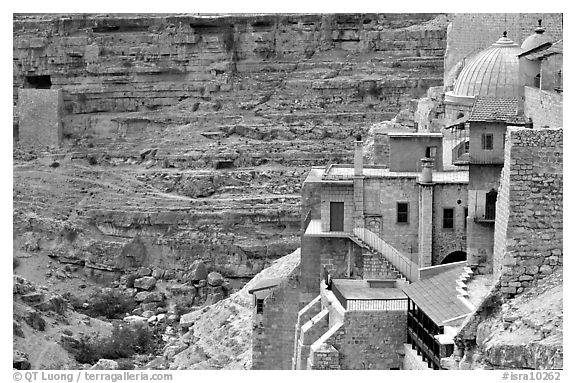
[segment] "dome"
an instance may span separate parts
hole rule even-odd
[[[534,33],[524,40],[521,46],[522,51],[527,51],[533,49],[546,43],[552,41],[548,36],[544,34],[545,30],[541,24],[542,20],[538,20],[539,26],[535,29]]]
[[[499,98],[513,98],[518,96],[519,90],[519,63],[518,56],[522,51],[518,44],[506,37],[506,31],[503,36],[489,48],[476,55],[463,69],[459,75],[455,83],[453,93],[456,96],[463,96],[472,97],[477,96]]]

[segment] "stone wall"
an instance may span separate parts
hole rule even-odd
[[[542,278],[551,273],[554,268],[563,266],[563,129],[530,129],[509,127],[507,134],[507,141],[505,151],[505,161],[500,184],[496,211],[494,269],[494,275],[501,278],[502,292],[509,295],[520,293],[534,278]]]
[[[526,116],[532,119],[534,128],[540,128],[547,127],[554,128],[563,127],[563,95],[556,92],[540,90],[537,88],[525,86],[525,97],[524,112]]]
[[[534,33],[534,29],[538,26],[537,19],[543,19],[543,25],[546,30],[546,34],[555,39],[561,39],[563,30],[563,19],[562,14],[521,13],[465,13],[459,13],[450,15],[451,22],[448,28],[448,33],[445,59],[444,82],[446,86],[452,85],[462,67],[460,61],[474,53],[478,52],[487,48],[502,36],[503,31],[508,31],[508,37],[520,45],[529,36]]]
[[[279,369],[288,370],[292,368],[292,361],[294,346],[294,331],[300,307],[299,281],[300,267],[296,267],[290,274],[287,280],[277,286],[264,302],[263,314],[256,314],[255,307],[253,314],[252,369],[260,370],[264,369],[271,370]]]
[[[368,228],[377,234],[384,240],[403,253],[418,253],[418,185],[415,178],[399,177],[397,178],[373,179],[365,179],[364,188],[364,207],[366,215],[374,215],[381,216],[381,221],[380,230],[377,231],[373,228]],[[408,223],[397,223],[397,202],[408,202],[409,213],[408,216]]]
[[[63,104],[62,91],[58,89],[54,90],[48,89],[19,89],[18,115],[20,122],[18,130],[18,138],[21,145],[28,147],[59,147],[62,140],[62,114]]]
[[[468,206],[468,184],[436,184],[434,187],[433,203],[434,207],[433,215],[432,248],[432,265],[439,265],[446,256],[455,251],[466,251],[466,241],[465,212],[464,208]],[[454,225],[453,229],[443,229],[443,208],[454,208]]]
[[[406,337],[407,315],[405,311],[350,311],[345,314],[343,327],[344,331],[340,338],[335,340],[334,347],[340,352],[340,365],[342,369],[389,369],[402,367],[403,347]]]
[[[344,202],[344,223],[343,227],[345,232],[352,232],[354,225],[354,213],[355,209],[354,198],[354,191],[352,186],[345,186],[323,185],[321,191],[321,213],[322,221],[321,223],[322,231],[327,232],[331,231],[330,228],[330,221],[331,217],[330,210],[330,202]]]

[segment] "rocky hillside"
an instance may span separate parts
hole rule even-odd
[[[559,267],[553,272],[535,282],[532,286],[516,297],[504,303],[480,322],[476,331],[476,345],[469,348],[461,359],[453,357],[444,361],[449,369],[563,369],[563,270]]]
[[[263,279],[276,278],[286,276],[293,272],[300,264],[300,249],[274,261],[271,266],[260,272],[240,290],[229,297],[214,304],[184,315],[180,318],[180,325],[188,331],[181,336],[172,336],[164,348],[163,356],[150,363],[149,367],[161,367],[173,369],[250,369],[252,361],[252,325],[253,297],[247,292]]]
[[[14,252],[41,253],[88,268],[90,273],[108,277],[128,266],[159,266],[181,272],[198,259],[227,277],[250,278],[279,257],[298,248],[300,224],[299,188],[310,166],[336,162],[351,162],[353,134],[365,131],[371,123],[389,118],[411,99],[423,95],[428,87],[442,83],[447,16],[430,14],[280,15],[14,15],[14,103],[18,88],[62,88],[64,95],[64,141],[62,149],[50,152],[31,147],[14,150]],[[17,136],[18,116],[14,115],[14,131]]]

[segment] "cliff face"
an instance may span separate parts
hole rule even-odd
[[[115,272],[125,268],[151,264],[185,272],[187,265],[200,258],[227,276],[251,277],[274,259],[299,247],[299,188],[309,166],[351,161],[353,135],[372,123],[392,117],[410,99],[423,95],[428,87],[441,84],[447,20],[445,16],[428,14],[330,15],[14,15],[14,100],[17,104],[17,88],[62,88],[64,101],[63,146],[57,153],[16,151],[14,161],[14,231],[16,252],[44,251],[64,261],[85,264],[88,268]],[[17,135],[18,115],[13,118]]]

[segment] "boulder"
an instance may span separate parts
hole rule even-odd
[[[138,277],[138,275],[134,274],[129,274],[121,276],[120,280],[121,284],[123,284],[128,288],[133,288],[134,286],[134,282]]]
[[[29,370],[31,369],[31,365],[28,359],[28,354],[25,353],[17,350],[13,350],[13,368],[19,370]]]
[[[118,362],[108,359],[100,359],[96,364],[89,368],[89,370],[116,370],[120,367],[119,366]]]
[[[147,320],[147,318],[143,316],[133,315],[131,315],[124,318],[122,320],[130,324],[145,324]]]
[[[170,345],[165,348],[163,355],[166,359],[170,359],[174,358],[175,355],[185,350],[188,346],[186,343],[180,341],[176,341],[175,343]]]
[[[154,311],[150,310],[147,310],[142,313],[142,315],[143,317],[148,319],[149,318],[155,315]]]
[[[149,291],[155,287],[156,282],[156,278],[155,278],[151,276],[144,276],[146,277],[139,278],[134,281],[134,285],[137,289]]]
[[[146,267],[142,267],[138,269],[138,271],[137,275],[140,277],[150,276],[152,275],[152,271],[150,268]]]
[[[25,336],[21,326],[16,320],[13,320],[13,336],[16,337],[16,336],[24,338]]]
[[[193,262],[189,270],[190,274],[190,278],[193,282],[207,279],[208,274],[207,269],[203,261],[197,261]]]
[[[46,323],[42,316],[41,317],[40,313],[33,309],[27,309],[24,320],[25,319],[26,323],[36,330],[43,331],[45,330]]]
[[[164,275],[164,271],[160,269],[154,269],[152,272],[152,276],[158,280],[158,279],[162,279],[163,275]]]
[[[186,329],[192,326],[195,322],[198,316],[198,314],[194,312],[193,312],[182,315],[180,318],[180,324],[182,328]]]
[[[155,302],[162,302],[164,298],[162,293],[158,291],[151,292],[147,292],[143,291],[136,294],[135,299],[136,302],[142,302],[146,303]]]
[[[207,277],[207,281],[208,285],[213,286],[219,286],[223,284],[224,280],[224,279],[220,273],[216,272],[210,272]]]
[[[154,315],[149,318],[148,317],[147,323],[150,324],[151,324],[157,321],[158,319],[156,315]]]
[[[36,303],[41,302],[44,298],[44,294],[39,292],[32,292],[22,295],[21,298],[22,300],[29,303]]]

